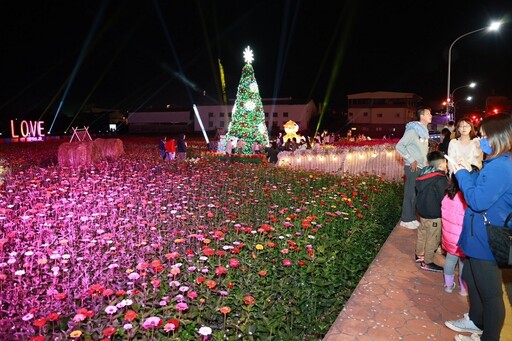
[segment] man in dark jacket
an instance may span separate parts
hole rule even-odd
[[[427,155],[428,166],[423,169],[416,180],[416,187],[417,195],[416,208],[420,218],[420,225],[418,228],[416,248],[416,260],[421,262],[421,269],[431,271],[442,272],[443,268],[433,263],[434,255],[440,244],[442,227],[441,222],[441,203],[448,185],[448,180],[446,175],[447,167],[447,163],[442,152],[438,151],[433,151]]]

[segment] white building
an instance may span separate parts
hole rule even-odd
[[[192,108],[193,107],[162,111],[142,111],[129,113],[127,119],[130,133],[164,133],[195,132],[201,132],[201,127]],[[262,102],[265,115],[265,123],[270,133],[283,130],[283,125],[290,120],[296,122],[299,126],[299,130],[303,130],[307,129],[311,118],[319,114],[318,110],[313,100],[307,101],[296,100],[289,98],[278,98],[276,99],[262,99]],[[226,105],[208,104],[197,104],[196,106],[204,127],[206,131],[215,131],[226,132],[231,120],[234,100],[230,100],[230,104]]]
[[[383,136],[400,138],[402,136],[405,128],[405,124],[416,119],[416,111],[422,99],[421,97],[413,93],[393,92],[377,91],[379,92],[368,92],[348,95],[348,120],[352,130],[352,136],[360,134],[374,138],[382,138]]]

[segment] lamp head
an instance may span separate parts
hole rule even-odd
[[[494,21],[496,22],[492,22],[489,26],[489,28],[488,26],[489,31],[495,31],[499,30],[499,29],[502,24],[502,22],[500,21]]]

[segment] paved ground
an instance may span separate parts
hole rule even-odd
[[[451,295],[443,291],[443,274],[420,270],[418,265],[414,261],[414,253],[416,237],[416,231],[397,226],[393,231],[366,273],[323,341],[340,341],[357,340],[361,341],[380,340],[453,340],[456,333],[445,327],[444,321],[461,318],[464,313],[468,312],[468,299],[458,294],[458,287]],[[502,331],[501,341],[512,341],[512,310],[509,297],[512,297],[512,269],[503,270],[504,285],[506,289],[504,293],[507,312],[505,326]]]

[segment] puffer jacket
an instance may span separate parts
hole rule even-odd
[[[464,257],[464,254],[461,249],[457,244],[462,230],[464,215],[467,205],[464,200],[462,192],[459,190],[452,200],[447,194],[443,199],[441,203],[442,225],[442,249],[449,253],[460,257]]]
[[[438,170],[435,167],[429,166],[421,170],[420,174],[416,180],[416,190],[417,194],[416,203],[416,208],[420,217],[427,219],[432,219],[441,218],[441,202],[444,196],[445,191],[448,185],[448,181],[444,171]]]
[[[504,155],[488,159],[483,161],[483,169],[479,172],[470,173],[466,170],[459,170],[455,175],[459,183],[459,186],[464,195],[464,198],[468,206],[465,213],[463,227],[458,244],[467,256],[477,259],[494,261],[495,259],[489,246],[487,234],[482,213],[486,212],[487,219],[494,225],[503,226],[508,215],[512,210],[512,160],[509,152]]]

